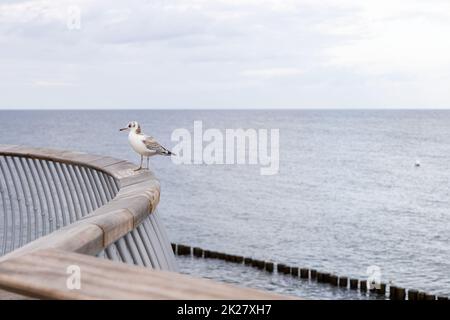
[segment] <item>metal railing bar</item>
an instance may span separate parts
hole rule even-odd
[[[87,183],[81,183],[84,181],[83,176],[83,174],[80,166],[73,166],[77,179],[78,184],[82,190],[83,192],[83,196],[86,201],[86,205],[88,208],[88,212],[85,213],[87,214],[95,210],[95,204],[88,189]]]
[[[91,169],[87,169],[86,172],[87,172],[87,176],[92,187],[94,192],[95,198],[97,199],[98,207],[100,207],[104,204],[103,200],[100,195],[97,184],[96,184],[94,179],[92,173]]]
[[[137,265],[144,266],[144,264],[140,256],[136,246],[131,236],[131,232],[130,232],[123,237],[125,241],[131,255],[135,264]]]
[[[37,238],[38,234],[38,230],[37,219],[33,213],[36,206],[36,202],[29,182],[28,181],[28,176],[26,171],[21,162],[19,157],[13,157],[12,160],[13,163],[17,172],[25,199],[25,204],[27,211],[27,228],[28,226],[27,235],[27,243]],[[32,239],[32,224],[33,220],[35,225],[34,230],[34,236]],[[31,200],[31,205],[30,202],[30,198]]]
[[[164,260],[165,264],[166,263],[165,267],[168,268],[170,265],[169,260],[167,254],[168,254],[165,249],[163,244],[165,241],[164,237],[160,234],[158,227],[155,222],[156,217],[152,213],[146,220],[147,222],[151,224],[156,236],[158,240],[158,242],[157,242],[160,247],[163,254]]]
[[[127,248],[124,238],[121,238],[115,242],[116,248],[117,248],[121,258],[125,263],[130,263],[134,264],[135,263],[134,260],[130,254],[130,253]]]
[[[152,248],[155,253],[155,256],[157,260],[159,268],[162,269],[164,268],[164,263],[162,260],[162,255],[161,248],[158,248],[159,240],[156,238],[155,233],[150,230],[152,227],[149,221],[147,220],[150,218],[146,218],[141,225],[146,236],[150,243],[152,243]]]
[[[99,172],[100,179],[101,179],[104,186],[106,186],[106,191],[109,195],[109,201],[113,199],[114,198],[116,194],[113,189],[111,185],[111,181],[110,181],[105,173],[101,172]]]
[[[115,261],[123,262],[123,261],[118,251],[115,243],[112,243],[111,245],[106,248],[105,247],[105,252],[108,259]]]
[[[76,192],[75,192],[79,200],[80,209],[81,217],[85,216],[89,211],[87,207],[88,201],[90,201],[89,199],[85,198],[84,194],[81,189],[78,179],[75,173],[75,171],[73,165],[68,165],[67,168],[66,168],[70,176]]]
[[[55,171],[58,177],[57,185],[60,186],[60,191],[61,189],[64,196],[64,199],[68,209],[68,213],[69,223],[71,223],[77,220],[76,218],[75,209],[75,205],[71,196],[69,195],[67,181],[66,181],[64,176],[62,173],[61,164],[58,162],[53,162],[54,171]],[[65,211],[62,216],[66,216]]]
[[[49,165],[48,161],[42,161],[41,159],[41,164],[44,170],[44,173],[46,177],[49,187],[51,191],[52,199],[54,200],[56,229],[59,229],[61,226],[61,219],[63,219],[64,214],[61,212],[65,209],[64,208],[61,202],[61,198],[59,192],[54,180],[55,180],[54,176],[49,167]]]
[[[142,224],[141,223],[136,229],[140,236],[143,241],[144,246],[147,254],[151,262],[153,268],[159,269],[160,267],[159,261],[158,261],[156,253],[153,249],[151,245],[149,245],[150,241],[150,240],[147,235]]]
[[[88,169],[85,168],[85,167],[81,167],[79,168],[82,174],[83,178],[83,180],[89,190],[88,189],[88,194],[89,194],[93,197],[90,197],[94,200],[93,202],[95,203],[94,208],[94,210],[100,207],[102,205],[101,204],[98,199],[97,195],[94,189],[94,186],[92,185],[90,180],[88,176]]]
[[[35,173],[31,164],[31,162],[27,162],[28,159],[22,157],[20,159],[22,163],[23,168],[28,167],[27,175],[29,183],[33,186],[35,191],[36,191],[36,195],[33,200],[34,206],[34,210],[36,227],[38,230],[37,234],[37,238],[45,234],[46,227],[45,218],[45,211],[43,202],[41,198],[41,194],[37,184],[36,179]],[[41,220],[41,228],[39,228],[39,220]],[[36,196],[38,200],[36,203]],[[38,204],[39,202],[39,210],[38,208]]]
[[[134,243],[136,247],[140,257],[144,265],[145,266],[150,267],[153,265],[148,257],[147,253],[140,237],[139,233],[134,229],[130,233],[132,240],[133,238],[133,243]]]
[[[168,235],[165,229],[161,224],[160,217],[157,209],[152,215],[157,226],[158,230],[164,239],[163,244],[165,246],[166,252],[171,252],[172,250]],[[168,259],[169,263],[172,268],[177,269],[178,267],[176,261],[173,256],[169,256]]]
[[[53,223],[54,216],[56,216],[56,211],[54,203],[54,200],[52,196],[52,192],[50,188],[43,172],[44,171],[40,160],[36,160],[32,161],[36,169],[37,175],[38,178],[43,191],[45,200],[46,200],[47,210],[47,219],[45,219],[47,223],[43,225],[49,224],[48,225],[49,233],[53,231],[54,230]]]
[[[101,201],[102,201],[102,205],[107,203],[108,201],[108,200],[105,193],[105,187],[102,183],[98,176],[98,171],[96,170],[91,170],[91,174],[95,185],[100,197]]]
[[[76,192],[74,182],[68,171],[68,165],[64,164],[61,164],[60,167],[68,189],[69,194],[72,200],[72,205],[73,203],[75,217],[74,218],[76,222],[79,219],[83,216],[82,212],[81,205],[82,200],[79,197],[78,193]]]
[[[18,246],[21,247],[23,242],[23,230],[22,225],[23,227],[24,214],[22,201],[17,184],[18,184],[13,174],[10,163],[10,158],[12,157],[5,157],[5,162],[7,166],[9,173],[11,177],[11,180],[13,184],[15,195],[16,200],[17,200],[19,212],[19,231]],[[12,239],[13,243],[13,247],[16,248],[15,243],[16,243],[15,239],[16,238]],[[16,228],[15,224],[12,228]]]
[[[7,205],[7,201],[10,199],[7,197],[5,197],[5,193],[9,193],[9,189],[3,167],[2,160],[5,157],[0,157],[0,172],[2,176],[2,180],[0,180],[0,189],[2,200],[4,212],[4,222],[3,243],[3,248],[1,253],[3,254],[7,252],[8,232],[9,228],[8,227],[8,215],[9,211]],[[5,183],[5,188],[3,185],[2,181],[6,182]]]
[[[106,195],[107,201],[111,201],[114,197],[115,195],[110,188],[106,187],[105,189],[105,193]],[[101,181],[102,179],[102,183],[104,186],[108,186],[108,183],[106,179],[105,180],[101,173],[100,176]]]
[[[58,206],[57,201],[55,197],[55,193],[52,187],[51,186],[51,182],[52,182],[47,171],[46,172],[46,168],[44,165],[45,161],[41,160],[37,160],[37,163],[39,163],[39,170],[41,174],[41,178],[47,188],[48,193],[45,195],[50,198],[52,206],[51,205],[53,215],[49,216],[50,232],[51,232],[55,229],[57,229],[58,221],[59,223],[58,212]]]

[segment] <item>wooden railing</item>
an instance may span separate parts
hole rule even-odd
[[[260,291],[232,286],[178,274],[175,259],[168,239],[155,211],[160,198],[160,183],[149,170],[134,171],[135,166],[129,162],[109,157],[92,155],[76,152],[18,146],[0,145],[0,167],[2,171],[1,181],[3,216],[3,230],[4,247],[12,249],[0,258],[0,288],[9,291],[32,297],[56,299],[73,298],[165,299],[212,299],[217,298],[228,299],[273,299],[282,297]],[[67,287],[67,266],[77,265],[81,273],[81,288],[75,289]],[[109,259],[129,263],[125,264],[101,259],[94,256],[104,256]],[[13,224],[7,219],[8,215],[16,220]],[[53,223],[59,216],[61,224]]]

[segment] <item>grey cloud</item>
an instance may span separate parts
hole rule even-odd
[[[7,1],[0,4],[0,59],[1,77],[0,90],[8,93],[1,98],[0,106],[33,107],[38,100],[41,107],[76,107],[82,105],[92,107],[221,107],[346,107],[389,105],[415,103],[413,91],[421,84],[427,89],[430,85],[412,65],[410,70],[398,69],[396,64],[378,64],[377,55],[361,45],[359,40],[366,40],[375,49],[379,48],[377,37],[369,40],[371,24],[366,24],[367,13],[359,1],[345,0],[340,4],[327,0],[320,3],[311,0],[255,1],[192,0],[188,1],[102,0],[65,0],[57,1],[37,0],[33,1]],[[82,30],[68,30],[66,26],[66,9],[71,4],[79,5],[82,11]],[[410,94],[408,98],[397,99],[388,88],[394,84],[398,90],[398,95]],[[443,105],[450,100],[447,94],[438,97]],[[376,73],[367,71],[366,65],[377,69]],[[402,12],[397,12],[394,19],[402,19]],[[363,50],[364,56],[358,55],[358,50]],[[278,6],[286,3],[287,9]],[[55,98],[44,98],[48,94]]]

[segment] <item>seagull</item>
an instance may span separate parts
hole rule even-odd
[[[136,121],[132,121],[124,128],[122,128],[118,131],[129,131],[128,139],[131,146],[135,152],[141,155],[140,167],[134,170],[137,171],[143,169],[143,158],[147,156],[147,170],[149,167],[149,157],[156,155],[170,156],[175,154],[170,151],[161,145],[152,137],[142,133],[140,125]]]

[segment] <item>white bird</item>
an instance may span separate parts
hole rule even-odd
[[[149,157],[156,155],[161,155],[170,156],[174,154],[164,147],[159,144],[153,137],[146,135],[142,133],[140,125],[136,121],[132,121],[125,128],[121,128],[120,131],[129,131],[128,139],[131,146],[135,152],[141,155],[140,167],[134,171],[142,170],[143,161],[143,157],[147,157],[147,170],[149,167]]]

